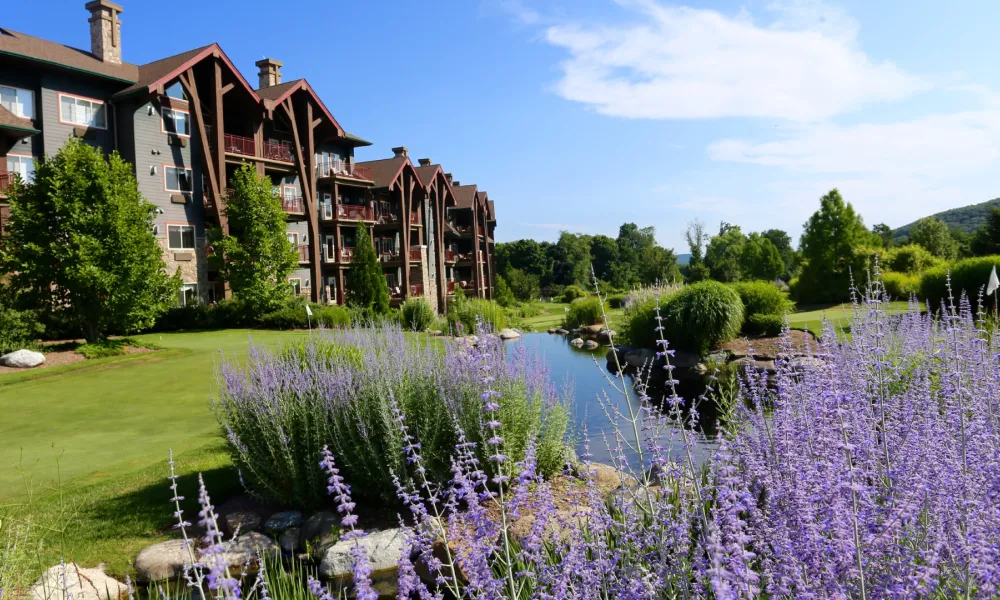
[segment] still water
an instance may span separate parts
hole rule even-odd
[[[593,461],[610,464],[612,452],[615,452],[615,429],[601,405],[600,399],[619,408],[624,415],[629,413],[623,396],[606,379],[606,347],[591,351],[571,346],[568,337],[543,333],[527,333],[518,339],[507,342],[508,345],[523,344],[529,352],[536,352],[548,364],[550,380],[561,397],[569,396],[573,430],[578,439],[576,452],[583,454],[583,434],[585,424],[590,438],[590,451]],[[714,446],[715,423],[711,405],[703,405],[698,408],[704,432],[693,436],[688,432],[692,456],[699,464],[708,458]],[[668,449],[671,459],[682,460],[684,456],[683,441],[680,433],[668,428],[660,435],[660,445]],[[704,383],[698,379],[679,385],[678,393],[688,403],[704,391]],[[629,386],[629,401],[636,407],[636,396],[631,387],[634,381],[628,376]],[[665,391],[650,389],[650,396],[658,403]],[[636,461],[636,454],[626,451],[627,459],[634,465]],[[624,438],[631,441],[634,437],[629,426]],[[612,380],[621,385],[620,380],[612,376]]]

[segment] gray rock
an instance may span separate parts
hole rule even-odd
[[[611,329],[603,328],[597,335],[597,341],[603,344],[608,344],[617,336],[617,332]]]
[[[791,370],[797,372],[803,372],[816,369],[823,367],[825,363],[819,358],[808,356],[792,357],[787,364]]]
[[[595,335],[599,334],[604,327],[603,325],[599,324],[592,325],[588,325],[582,328],[581,331],[588,334]]]
[[[144,548],[136,557],[134,565],[138,582],[143,583],[154,582],[169,579],[174,579],[182,573],[184,565],[191,562],[191,555],[188,550],[183,547],[183,540],[169,540]],[[190,552],[194,552],[193,548]]]
[[[499,335],[500,339],[505,340],[514,339],[518,338],[522,335],[515,330],[508,328],[500,330]]]
[[[388,529],[383,531],[371,532],[363,539],[340,541],[327,549],[319,566],[319,575],[329,579],[345,579],[351,576],[353,563],[352,550],[356,542],[366,549],[372,569],[372,583],[379,595],[394,595],[396,590],[398,565],[404,546],[404,535],[401,529]]]
[[[310,549],[322,553],[336,542],[338,536],[336,532],[341,520],[339,516],[331,512],[321,511],[310,516],[303,524],[300,530],[299,549],[303,551]]]
[[[590,474],[596,487],[603,492],[607,493],[616,489],[623,485],[626,486],[635,486],[638,482],[634,476],[623,472],[612,466],[599,463],[590,463]]]
[[[75,600],[116,600],[127,595],[126,585],[106,575],[102,565],[96,568],[84,568],[72,563],[54,566],[45,571],[33,585],[30,592],[32,600],[64,600],[68,598]]]
[[[286,511],[273,514],[266,522],[264,529],[270,532],[281,532],[289,528],[301,526],[302,520],[302,513],[298,511]]]
[[[656,353],[652,350],[643,348],[639,349],[634,349],[625,355],[625,362],[628,366],[639,369],[650,365],[656,358]]]
[[[235,510],[225,514],[222,518],[222,525],[225,532],[230,536],[256,530],[260,527],[261,521],[261,517],[256,511],[250,510]]]
[[[224,557],[230,568],[241,569],[246,565],[257,563],[260,555],[280,553],[280,546],[270,538],[258,532],[249,532],[228,543]]]
[[[298,542],[300,537],[300,528],[296,527],[291,527],[284,530],[279,538],[278,543],[282,550],[289,553],[295,552],[298,546]]]
[[[554,334],[558,332],[558,328],[553,327],[548,329],[548,333],[550,334]]]
[[[433,336],[441,336],[442,334],[442,330],[430,329],[428,331],[427,329],[427,334]]]
[[[723,351],[719,352],[712,353],[705,357],[706,361],[718,363],[724,363],[729,360],[729,356],[728,352]]]
[[[596,349],[600,346],[599,345],[596,341],[592,340],[588,340],[584,342],[583,347],[590,350]]]
[[[45,362],[45,356],[41,353],[24,349],[7,354],[0,358],[0,364],[8,367],[19,368],[31,368],[39,366]]]
[[[577,347],[583,346],[584,342],[584,340],[578,337],[570,341],[570,344]]]
[[[557,334],[562,335],[566,335],[569,333],[566,329],[562,328],[558,328],[556,331]]]
[[[690,369],[695,368],[697,364],[701,362],[700,357],[695,353],[681,350],[677,350],[671,358],[670,356],[670,364],[679,369]]]

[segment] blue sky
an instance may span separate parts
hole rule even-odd
[[[510,0],[285,2],[241,1],[155,3],[122,0],[124,59],[141,64],[214,41],[219,43],[251,83],[256,81],[255,61],[265,56],[284,61],[284,79],[307,77],[346,129],[376,143],[359,151],[359,160],[387,157],[392,146],[407,145],[413,158],[431,157],[463,183],[476,183],[497,201],[498,239],[555,239],[561,229],[614,235],[622,221],[655,226],[659,241],[684,253],[682,232],[687,222],[698,217],[713,231],[721,220],[741,224],[746,231],[780,227],[796,237],[822,194],[836,185],[869,223],[900,225],[927,214],[1000,196],[1000,72],[995,63],[999,44],[992,28],[1000,11],[990,2],[962,2],[960,10],[943,10],[938,2],[822,2],[783,0],[672,3],[653,0]],[[87,16],[82,0],[7,5],[0,26],[80,47],[89,47]]]

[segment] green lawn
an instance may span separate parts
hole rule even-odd
[[[562,327],[566,311],[570,303],[558,303],[540,302],[535,305],[542,307],[542,313],[533,317],[525,318],[524,322],[528,325],[535,331],[545,331],[553,327]],[[615,323],[622,313],[622,309],[612,309],[608,308],[608,316],[613,328]]]
[[[852,318],[853,307],[848,303],[837,304],[817,307],[807,307],[788,316],[790,327],[798,329],[805,329],[818,336],[821,332],[824,318],[832,323],[839,329],[849,325]],[[906,311],[908,306],[907,302],[899,301],[890,303],[885,312],[891,314],[898,314]]]

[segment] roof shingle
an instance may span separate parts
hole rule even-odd
[[[33,125],[31,120],[19,117],[15,115],[7,109],[0,105],[0,128],[11,129],[17,130],[26,134],[41,133]]]
[[[147,88],[155,83],[213,45],[209,44],[198,48],[142,65],[138,67],[138,78],[135,84],[115,94],[116,97],[122,97]]]
[[[357,163],[360,165],[366,166],[372,169],[373,177],[376,187],[388,187],[393,183],[408,160],[406,157],[394,157],[392,158],[368,161]]]
[[[71,69],[90,73],[124,82],[136,82],[140,76],[138,66],[129,63],[115,64],[102,61],[90,52],[24,34],[0,27],[0,54],[6,54],[57,65]]]
[[[467,185],[454,186],[452,187],[456,200],[456,208],[463,209],[472,209],[476,201],[478,187],[474,184]]]

